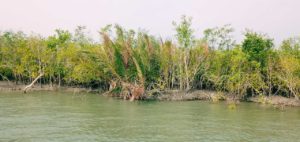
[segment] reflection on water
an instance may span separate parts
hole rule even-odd
[[[51,92],[36,92],[31,94],[11,93],[0,93],[0,141],[59,141],[97,141],[130,142],[153,141],[172,142],[176,141],[180,142],[187,141],[234,141],[238,142],[243,141],[298,141],[300,130],[300,108],[287,108],[283,110],[278,110],[271,106],[263,106],[251,103],[242,103],[234,110],[228,109],[224,103],[219,103],[215,104],[207,102],[192,101],[188,102],[131,102],[109,98],[93,94],[86,94],[76,95],[65,93]]]

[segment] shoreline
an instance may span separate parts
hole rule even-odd
[[[208,90],[198,90],[188,91],[168,90],[170,91],[166,91],[162,92],[165,94],[156,97],[154,100],[163,101],[209,101],[214,102],[225,101],[229,104],[237,104],[240,102],[249,102],[261,104],[267,104],[280,107],[288,106],[293,107],[300,107],[300,100],[297,100],[293,98],[288,98],[281,96],[258,96],[250,97],[246,99],[236,98],[228,93],[224,92],[220,92]],[[148,99],[150,98],[145,98]]]
[[[100,93],[104,91],[100,89],[95,89],[83,87],[73,86],[61,86],[45,84],[41,85],[37,84],[35,85],[33,85],[28,92],[29,93],[33,91],[62,91],[78,93],[83,92],[91,93],[92,92],[96,93]],[[24,84],[17,84],[19,85],[14,84],[10,83],[12,84],[5,83],[7,82],[0,81],[0,91],[5,91],[10,92],[18,91],[23,92],[23,89],[28,85]]]
[[[246,99],[234,98],[234,96],[229,94],[225,92],[221,92],[209,90],[193,90],[189,91],[171,90],[167,90],[159,92],[159,91],[152,90],[148,91],[142,96],[141,100],[168,101],[210,101],[212,102],[225,101],[229,104],[237,104],[240,102],[250,102],[262,104],[268,104],[282,107],[286,106],[295,107],[300,107],[300,101],[293,98],[288,98],[280,96],[257,96],[251,97]],[[109,96],[113,96],[105,93],[105,91],[100,89],[96,89],[88,88],[73,86],[65,86],[57,87],[59,86],[41,85],[35,85],[30,89],[29,93],[35,91],[57,91],[68,92],[79,93],[83,92],[88,93],[95,93],[100,95]],[[2,81],[0,84],[0,92],[22,92],[25,86],[24,84],[16,85],[15,84],[11,85],[5,84]],[[119,98],[121,97],[116,97]]]

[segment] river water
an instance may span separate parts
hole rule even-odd
[[[272,141],[277,142],[295,142],[300,141],[300,108],[291,108],[287,107],[282,110],[272,106],[262,105],[251,103],[242,103],[235,109],[229,109],[225,103],[214,103],[197,101],[175,102],[141,101],[132,102],[120,100],[93,94],[77,94],[57,92],[36,92],[28,94],[16,93],[8,93],[0,92],[0,141],[41,142],[53,141],[62,142],[86,141],[121,142],[186,142],[190,141],[203,142],[213,142],[217,141],[236,142],[245,142],[249,141],[262,142]]]

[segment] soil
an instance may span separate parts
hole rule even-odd
[[[226,101],[230,103],[234,102],[235,103],[241,101],[248,101],[257,103],[268,104],[279,106],[291,106],[300,107],[300,100],[296,100],[295,98],[288,98],[280,96],[257,96],[249,98],[246,100],[236,99],[231,95],[227,93],[207,90],[196,90],[186,91],[174,90],[158,91],[152,90],[147,92],[142,96],[142,100],[147,100],[170,101],[193,101],[197,100],[210,101],[218,101],[222,100]],[[36,84],[29,91],[64,91],[77,93],[82,92],[92,92],[101,94],[100,93],[104,91],[95,89],[79,87],[69,86],[62,86],[62,87],[46,85],[42,85]],[[18,85],[4,81],[0,81],[0,92],[5,91],[22,91],[26,84],[20,84]]]

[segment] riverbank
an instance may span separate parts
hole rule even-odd
[[[263,96],[259,96],[251,97],[245,100],[239,98],[235,98],[234,95],[229,94],[225,92],[220,92],[208,90],[195,90],[187,91],[173,90],[159,91],[151,90],[153,91],[147,91],[141,98],[142,100],[146,100],[169,101],[195,101],[199,100],[204,101],[210,101],[215,102],[222,101],[226,101],[229,103],[237,103],[241,101],[245,101],[263,104],[267,104],[279,106],[287,106],[300,107],[300,101],[293,98],[288,98],[280,96],[268,96],[270,97]],[[36,84],[29,91],[58,91],[78,93],[83,92],[92,93],[96,93],[109,96],[108,94],[103,93],[103,90],[99,89],[86,88],[82,87],[70,86],[63,86],[59,87],[54,85],[55,86],[45,85],[40,85]],[[22,84],[17,85],[2,81],[0,84],[0,92],[9,91],[19,91],[21,92],[26,85]]]
[[[61,86],[45,84],[39,85],[41,84],[34,84],[30,89],[30,91],[62,91],[78,93],[82,92],[93,93],[99,93],[103,92],[103,90],[97,89],[88,88],[75,86]],[[23,90],[26,86],[26,84],[19,84],[9,83],[4,81],[0,81],[0,91],[18,91],[22,92]]]
[[[210,101],[212,102],[225,101],[229,104],[237,104],[240,102],[250,102],[262,104],[266,104],[283,107],[286,106],[296,107],[300,107],[300,100],[297,100],[293,98],[288,98],[280,96],[268,96],[270,97],[262,96],[257,96],[244,99],[236,97],[232,94],[231,94],[224,92],[220,92],[209,90],[199,90],[185,91],[175,90],[157,91],[153,90],[151,91],[147,91],[141,98],[141,100],[145,100],[166,101]],[[112,96],[107,93],[103,93],[107,96]]]
[[[159,92],[155,91],[148,91],[144,97],[142,98],[146,100],[149,99],[153,99],[161,101],[186,101],[203,100],[207,101],[209,100],[214,101],[225,100],[232,97],[229,97],[230,96],[229,95],[222,92],[219,92],[207,90],[195,90],[189,91],[171,90],[168,90]],[[227,97],[225,96],[229,96]]]
[[[297,100],[293,98],[288,98],[280,96],[255,96],[257,97],[252,97],[248,99],[248,101],[258,103],[265,104],[269,104],[277,106],[289,106],[300,107],[300,100]]]

